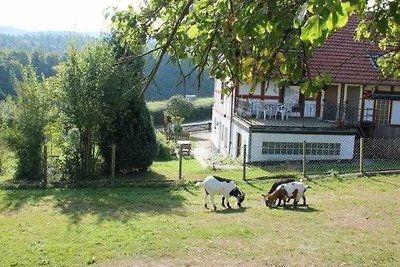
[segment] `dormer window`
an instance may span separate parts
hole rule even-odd
[[[370,61],[374,68],[379,69],[380,69],[378,62],[379,59],[383,57],[383,54],[379,53],[370,53],[369,56]]]

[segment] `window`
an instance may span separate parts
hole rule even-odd
[[[373,66],[373,67],[378,69],[380,68],[378,63],[379,59],[383,57],[383,55],[378,53],[379,54],[370,53],[372,54],[369,54],[370,59],[371,63]]]
[[[390,118],[389,114],[390,104],[390,100],[384,99],[376,99],[375,102],[375,114],[374,118],[376,123],[381,124],[389,124],[389,120]]]
[[[303,155],[303,142],[263,142],[262,149],[262,154],[279,155]],[[306,148],[306,155],[340,155],[340,151],[341,145],[340,143],[307,143]]]

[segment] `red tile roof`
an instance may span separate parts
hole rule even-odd
[[[310,70],[311,76],[324,73],[330,73],[333,78],[333,82],[338,83],[371,84],[400,85],[400,78],[385,78],[380,74],[380,70],[373,65],[370,54],[375,54],[380,52],[379,48],[367,41],[356,41],[354,35],[357,24],[357,16],[352,16],[346,26],[336,32],[326,41],[324,45],[316,49],[310,62]]]

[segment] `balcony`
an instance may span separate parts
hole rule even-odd
[[[249,124],[253,126],[286,127],[317,128],[326,128],[347,129],[356,127],[362,121],[372,121],[373,110],[365,109],[363,113],[360,108],[347,105],[334,105],[324,104],[318,105],[313,101],[307,101],[303,104],[283,103],[278,103],[277,100],[252,100],[236,98],[235,105],[235,113],[237,117],[245,121]]]

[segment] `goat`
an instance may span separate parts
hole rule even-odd
[[[285,178],[283,179],[279,179],[274,182],[269,192],[267,193],[270,194],[276,190],[279,185],[284,184],[291,182],[293,182],[296,180],[292,178]],[[280,206],[282,198],[280,197],[277,198],[279,199],[278,206]]]
[[[279,185],[291,182],[293,182],[296,180],[292,178],[285,178],[283,179],[279,179],[274,182],[269,192],[267,193],[269,194],[275,191]]]
[[[266,206],[271,207],[276,207],[275,203],[278,198],[283,200],[284,204],[284,208],[286,205],[286,200],[292,198],[294,198],[294,208],[296,207],[301,197],[303,200],[303,205],[306,205],[306,199],[304,194],[309,187],[310,189],[310,187],[301,182],[290,182],[292,183],[283,184],[279,185],[274,192],[270,193],[267,195],[263,195]]]
[[[244,192],[240,191],[236,185],[234,181],[226,179],[216,176],[207,176],[203,182],[197,182],[195,186],[202,186],[205,190],[205,203],[204,205],[206,209],[207,207],[208,196],[209,194],[215,211],[217,209],[214,200],[214,195],[219,194],[223,194],[222,201],[222,205],[225,209],[225,200],[226,198],[227,208],[231,208],[229,201],[229,197],[232,196],[236,197],[238,207],[241,207],[241,203],[245,200],[245,196]]]

